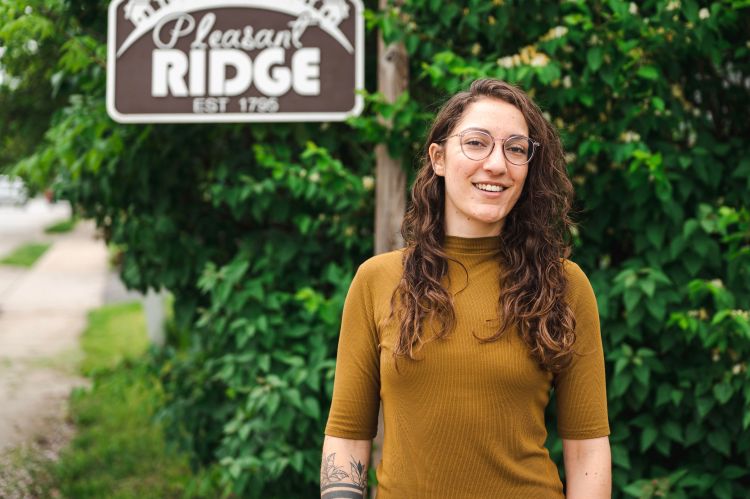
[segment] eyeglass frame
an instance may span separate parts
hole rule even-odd
[[[492,146],[488,154],[484,158],[478,159],[471,158],[464,150],[462,140],[459,144],[463,155],[468,159],[472,161],[482,161],[490,157],[494,150],[495,144],[499,139],[502,143],[501,149],[504,159],[515,166],[521,166],[529,164],[535,153],[537,148],[541,147],[541,143],[527,136],[514,134],[504,138],[495,138],[487,131],[480,129],[470,128],[458,133],[446,137],[439,142],[445,142],[450,138],[458,136],[462,138],[466,133],[473,132],[478,132],[486,134],[492,141]],[[523,163],[516,163],[510,160],[507,156],[504,147],[505,142],[514,138],[518,138],[527,139],[532,146],[531,153],[527,161]]]

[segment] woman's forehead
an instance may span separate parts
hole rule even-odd
[[[494,136],[521,135],[528,135],[528,126],[524,117],[520,110],[513,105],[500,99],[483,97],[468,105],[454,132],[459,132],[469,128],[486,130]]]

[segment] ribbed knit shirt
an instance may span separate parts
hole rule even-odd
[[[379,404],[383,405],[384,433],[382,460],[377,467],[378,499],[564,498],[559,472],[544,445],[547,435],[544,414],[553,386],[556,393],[558,430],[563,439],[587,439],[609,435],[604,364],[596,300],[588,279],[575,263],[564,261],[568,285],[566,298],[576,317],[576,338],[572,363],[564,372],[554,375],[541,369],[515,328],[510,329],[498,340],[481,343],[477,338],[490,336],[499,329],[500,267],[498,261],[499,238],[462,238],[447,236],[444,245],[445,252],[459,263],[448,259],[448,275],[443,284],[453,296],[456,324],[445,338],[425,342],[413,360],[400,356],[396,362],[393,352],[399,329],[397,321],[389,319],[391,297],[402,276],[403,249],[375,256],[360,266],[352,282],[345,303],[339,341],[332,405],[325,433],[330,436],[359,440],[372,439],[377,433]]]

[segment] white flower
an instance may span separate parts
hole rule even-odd
[[[637,15],[638,13],[638,5],[633,2],[632,1],[629,5],[629,11],[631,15]]]
[[[670,1],[666,7],[667,12],[668,11],[672,11],[680,8],[680,2],[676,0],[672,0],[674,1]]]
[[[547,41],[560,38],[564,36],[568,33],[568,28],[565,26],[556,26],[551,29],[539,39],[542,41]]]
[[[497,60],[497,64],[502,67],[507,68],[511,68],[514,66],[513,59],[511,56],[507,56],[500,58]]]
[[[568,75],[567,75],[563,77],[562,82],[563,87],[567,88],[571,88],[572,84],[571,77]]]
[[[481,45],[478,43],[476,43],[472,46],[471,51],[472,55],[476,56],[480,54],[481,50]]]
[[[540,53],[536,54],[530,61],[530,65],[534,67],[542,67],[547,65],[549,61],[549,57],[547,55]]]
[[[640,140],[640,135],[636,132],[628,130],[628,131],[623,132],[620,136],[620,140],[627,143],[636,142]]]
[[[33,11],[33,8],[30,6],[26,6],[24,10],[24,13],[27,15],[31,15]]]
[[[708,19],[710,17],[710,13],[708,9],[704,7],[705,8],[701,8],[699,12],[699,18],[702,20]]]
[[[38,48],[38,43],[37,41],[33,39],[29,39],[26,43],[26,50],[32,54],[34,54],[37,52]]]
[[[319,182],[320,178],[320,174],[317,172],[312,172],[309,176],[308,180],[313,183],[315,183]]]
[[[362,178],[362,180],[363,186],[365,190],[369,191],[373,189],[375,185],[375,179],[371,176],[366,176]]]

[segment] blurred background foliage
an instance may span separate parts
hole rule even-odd
[[[39,189],[52,184],[57,195],[73,202],[81,216],[94,218],[109,240],[124,248],[121,277],[134,289],[166,288],[175,296],[175,317],[167,348],[152,357],[166,396],[161,413],[173,437],[192,453],[195,466],[215,467],[225,490],[244,497],[315,497],[322,433],[329,406],[340,311],[354,269],[372,252],[374,145],[383,142],[411,174],[428,121],[443,99],[477,77],[492,76],[513,82],[530,92],[560,131],[577,194],[574,259],[587,273],[597,294],[606,353],[615,497],[746,497],[750,486],[750,387],[747,363],[750,352],[750,130],[750,0],[696,1],[468,1],[412,0],[382,11],[367,1],[367,110],[346,124],[120,125],[109,120],[104,107],[106,2],[91,0],[4,1],[0,6],[0,65],[4,74],[0,90],[0,168],[11,167]],[[410,57],[410,90],[391,106],[375,91],[375,33],[379,28],[389,42],[404,42]],[[550,450],[559,463],[562,455],[550,409]],[[391,118],[393,129],[384,128],[376,115]]]

